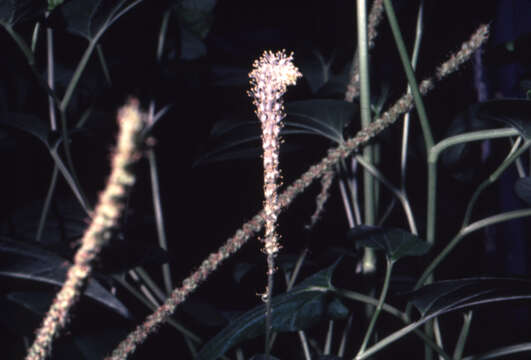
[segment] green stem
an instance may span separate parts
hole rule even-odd
[[[389,285],[393,266],[394,263],[388,259],[386,266],[386,272],[383,285],[378,303],[374,312],[359,350],[357,356],[364,352],[372,335],[373,330],[375,325],[383,306],[385,299],[387,295]]]
[[[169,21],[171,13],[169,10],[164,13],[160,28],[157,46],[157,61],[160,62],[162,58],[167,31]]]
[[[462,359],[464,360],[485,360],[497,358],[505,356],[522,352],[527,352],[531,351],[531,341],[526,343],[522,343],[514,345],[506,346],[495,349],[483,354],[479,355],[469,356]]]
[[[427,152],[432,147],[434,143],[422,98],[415,77],[403,38],[397,20],[391,0],[384,0],[384,4],[387,16],[398,50],[400,57],[409,85],[411,89],[416,108],[418,113],[423,133]]]
[[[411,233],[416,235],[418,234],[414,218],[410,204],[407,198],[403,192],[395,186],[377,169],[373,166],[365,162],[365,161],[361,156],[357,156],[356,158],[362,166],[366,169],[378,180],[394,194],[398,199],[402,205],[405,214],[410,228]]]
[[[54,164],[52,175],[47,193],[43,207],[40,217],[35,240],[37,242],[41,241],[47,217],[53,196],[54,191],[57,183],[58,175],[59,171],[57,165]]]
[[[57,104],[59,100],[54,92],[48,86],[39,73],[39,72],[35,65],[35,59],[32,51],[27,45],[24,41],[13,29],[10,25],[3,24],[5,29],[15,42],[18,46],[25,56],[29,66],[41,86],[46,90],[47,94],[53,98]]]
[[[370,95],[369,60],[368,47],[366,5],[366,0],[357,0],[357,19],[359,62],[360,84],[360,111],[362,128],[366,128],[371,123]],[[363,174],[365,222],[368,225],[374,225],[375,219],[374,179],[368,171],[364,170]],[[375,271],[375,256],[372,249],[366,248],[363,260],[363,269],[364,273],[369,273]],[[373,148],[370,144],[363,149],[363,156],[368,163],[372,165],[374,155]]]
[[[76,88],[78,84],[82,74],[96,46],[98,38],[91,39],[88,46],[85,51],[73,74],[72,78],[69,83],[59,107],[61,113],[65,113],[72,97],[73,93]]]
[[[34,55],[36,47],[37,44],[40,27],[40,22],[36,22],[32,34],[31,51]]]
[[[407,150],[409,138],[410,120],[410,112],[407,112],[404,116],[402,141],[401,152],[401,189],[405,194],[406,181],[407,159]],[[417,18],[415,38],[414,46],[412,55],[411,60],[411,65],[414,70],[417,64],[419,51],[423,33],[423,14],[424,4],[423,0],[421,0],[418,11]],[[407,93],[411,93],[411,86],[408,85]]]
[[[509,166],[516,160],[517,160],[522,153],[528,149],[531,144],[531,141],[526,141],[522,147],[518,149],[519,142],[517,141],[514,145],[507,157],[494,172],[477,187],[472,196],[467,207],[463,221],[462,228],[466,227],[470,220],[472,213],[473,208],[479,196],[484,189],[496,181],[499,177],[505,170]]]
[[[168,248],[166,236],[164,228],[164,219],[162,209],[158,174],[155,151],[152,149],[147,150],[147,156],[150,168],[150,173],[152,188],[152,195],[156,221],[158,238],[159,240],[159,245],[164,251],[168,251]],[[163,278],[166,292],[168,295],[172,293],[173,288],[169,263],[165,262],[162,266]]]
[[[378,306],[379,300],[361,293],[356,292],[344,289],[336,289],[338,288],[332,290],[336,294],[349,299],[371,305]],[[442,349],[431,339],[425,334],[421,331],[415,328],[416,329],[411,330],[418,336],[429,346],[446,360],[451,360],[450,356]],[[382,306],[382,310],[396,317],[404,322],[405,324],[409,325],[411,324],[407,314],[402,312],[398,309],[383,302]]]
[[[458,243],[466,236],[473,232],[492,225],[503,222],[528,216],[531,216],[531,208],[523,209],[506,212],[497,215],[491,216],[475,222],[460,230],[457,234],[429,265],[417,282],[414,288],[415,290],[421,287],[435,269],[449,254]]]
[[[472,319],[473,311],[468,311],[468,312],[464,314],[464,319],[463,324],[455,349],[453,356],[453,360],[461,360],[464,349],[469,332],[470,327]]]
[[[428,162],[436,162],[441,152],[452,146],[463,143],[491,139],[508,137],[517,136],[521,134],[516,129],[512,128],[503,128],[501,129],[492,129],[470,132],[449,137],[441,141],[432,147],[429,152],[428,157]]]
[[[99,61],[102,67],[103,72],[108,86],[110,87],[112,86],[112,82],[107,64],[102,48],[100,44],[97,44],[96,48]]]

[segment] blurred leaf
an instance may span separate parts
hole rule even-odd
[[[43,15],[47,7],[45,1],[25,0],[0,0],[0,24],[4,26],[14,26],[17,22],[34,18],[40,15]]]
[[[238,159],[242,159],[259,158],[262,153],[261,136],[261,125],[259,121],[237,121],[225,120],[215,124],[211,131],[208,150],[197,158],[193,163],[193,167],[210,163]],[[288,152],[300,149],[300,146],[289,143],[284,143],[280,148],[280,152]],[[282,129],[281,136],[301,132],[297,130],[294,131]]]
[[[352,228],[347,235],[350,240],[354,240],[357,247],[368,247],[385,251],[387,258],[394,263],[403,257],[410,256],[421,256],[426,254],[430,248],[430,244],[407,231],[401,229],[376,227],[377,226],[368,226],[363,225]]]
[[[524,178],[519,178],[516,182],[514,186],[514,190],[518,197],[529,205],[531,205],[531,177],[526,177]]]
[[[0,126],[5,127],[9,127],[17,129],[30,134],[34,136],[39,140],[47,147],[50,134],[49,128],[46,123],[39,118],[33,115],[21,113],[16,113],[10,112],[4,117],[0,118]]]
[[[477,172],[474,167],[469,164],[481,165],[479,151],[472,160],[465,163],[465,158],[470,157],[472,148],[481,146],[478,142],[472,143],[461,143],[450,147],[441,153],[440,158],[443,164],[448,167],[452,168],[455,177],[462,180],[469,180]],[[446,134],[445,138],[469,132],[490,129],[498,127],[500,125],[489,119],[478,117],[478,112],[483,103],[478,103],[470,106],[464,111],[454,117]]]
[[[221,327],[226,325],[228,321],[216,307],[206,302],[193,298],[195,299],[185,302],[182,306],[182,310],[190,316],[200,324],[205,326],[212,327]]]
[[[210,30],[213,22],[213,10],[217,0],[182,0],[174,7],[180,27],[181,41],[181,46],[180,57],[184,60],[194,60],[206,54],[206,46],[203,41]]]
[[[467,278],[463,279],[441,281],[430,284],[408,294],[409,301],[419,310],[423,318],[439,316],[447,312],[487,303],[526,299],[531,299],[531,282],[527,280],[512,278]]]
[[[265,354],[256,354],[251,357],[250,360],[281,360],[271,355],[266,356]]]
[[[346,101],[330,99],[315,99],[286,103],[286,109],[287,117],[285,121],[286,129],[295,132],[305,133],[317,135],[325,137],[340,144],[344,141],[343,134],[343,130],[353,119],[358,112],[356,106]]]
[[[70,33],[83,37],[89,41],[95,38],[98,33],[106,30],[111,24],[118,13],[126,7],[124,6],[133,2],[129,0],[110,1],[98,0],[71,0],[61,5],[50,17],[49,20],[52,27],[63,27]]]
[[[0,239],[0,275],[8,277],[19,278],[61,286],[66,278],[66,274],[70,264],[67,260],[56,255],[34,246],[12,240],[2,236]],[[130,317],[128,310],[121,302],[94,279],[89,279],[84,295],[88,296],[124,317]]]
[[[64,1],[65,0],[48,0],[48,11],[53,11],[57,6],[61,5]]]
[[[306,329],[318,322],[327,314],[327,291],[332,288],[331,279],[332,274],[338,262],[336,263],[306,279],[287,293],[276,296],[272,300],[273,315],[272,320],[272,330],[279,332],[291,332]],[[206,344],[195,359],[200,360],[214,360],[221,356],[231,347],[244,341],[264,334],[265,324],[265,304],[262,304],[238,317]]]
[[[233,278],[236,283],[240,283],[243,277],[247,274],[254,268],[256,267],[256,264],[252,263],[240,262],[235,265],[233,272]]]
[[[531,101],[522,99],[503,99],[499,100],[493,100],[480,104],[477,116],[482,119],[489,120],[501,121],[517,129],[527,140],[531,139]]]

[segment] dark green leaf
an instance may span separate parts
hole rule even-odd
[[[25,243],[14,241],[2,236],[0,239],[0,275],[4,276],[24,279],[62,286],[70,263],[63,258],[39,248]],[[121,315],[125,317],[130,317],[128,310],[119,300],[95,280],[90,278],[84,294],[104,305]]]
[[[49,20],[52,27],[59,27],[64,26],[67,31],[85,38],[90,41],[95,38],[98,33],[106,30],[120,10],[124,8],[124,4],[131,3],[131,1],[125,0],[114,1],[94,0],[72,0],[63,4],[51,15]]]
[[[519,178],[516,182],[514,186],[514,190],[518,197],[529,205],[531,205],[531,177],[526,177],[524,178]]]
[[[355,240],[357,246],[369,247],[379,250],[383,250],[390,261],[394,262],[405,256],[421,256],[426,254],[430,248],[429,244],[416,236],[405,230],[393,228],[385,228],[373,226],[368,226],[362,225],[351,229],[347,235],[349,239]]]
[[[351,103],[342,100],[326,99],[317,99],[313,100],[308,100],[286,103],[286,110],[287,116],[285,123],[287,129],[322,136],[339,143],[344,141],[343,134],[343,130],[353,119],[358,112],[356,106]]]
[[[531,281],[513,278],[466,278],[464,279],[441,281],[427,285],[417,290],[410,293],[408,297],[410,302],[418,309],[423,317],[433,317],[441,315],[447,312],[486,303],[525,299],[531,299]]]
[[[205,326],[212,327],[221,327],[226,325],[228,321],[216,307],[210,304],[195,298],[194,299],[186,302],[182,306],[182,310],[189,315],[200,324]]]
[[[37,0],[0,0],[0,23],[4,26],[13,26],[19,21],[31,19],[44,14],[45,10],[47,9],[46,2]]]
[[[266,356],[265,354],[256,354],[251,357],[250,360],[279,360],[279,359],[271,355]]]
[[[33,115],[20,113],[15,113],[9,112],[5,118],[0,118],[0,126],[5,127],[9,127],[17,129],[30,134],[34,136],[39,140],[46,146],[48,147],[49,134],[50,134],[49,128],[46,123],[37,117]]]
[[[240,159],[258,158],[262,154],[261,139],[261,125],[259,121],[235,121],[227,120],[216,123],[211,131],[208,150],[203,153],[193,164],[193,166],[203,165],[209,163],[229,160]],[[301,147],[290,143],[284,143],[280,148],[280,152],[291,152]],[[283,129],[280,136],[293,134],[290,130]]]
[[[493,100],[481,104],[478,110],[478,118],[489,120],[501,121],[513,127],[519,131],[524,138],[531,139],[531,101],[522,99],[502,99],[500,100]]]
[[[287,293],[272,298],[272,309],[273,313],[272,326],[273,331],[282,332],[290,332],[307,329],[323,318],[327,313],[327,291],[332,288],[331,281],[331,276],[338,262],[306,279]],[[231,347],[244,341],[264,334],[265,324],[265,303],[243,314],[234,320],[203,347],[196,358],[198,360],[214,360],[221,356]]]

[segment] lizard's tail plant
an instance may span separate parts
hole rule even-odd
[[[128,104],[119,111],[118,118],[120,129],[112,162],[112,170],[105,189],[100,195],[99,201],[92,215],[91,223],[81,239],[81,246],[75,254],[74,263],[68,270],[66,279],[61,290],[57,294],[45,318],[27,355],[26,360],[44,359],[50,354],[53,340],[65,326],[68,322],[70,311],[79,298],[92,270],[92,265],[102,248],[111,239],[111,231],[117,224],[120,216],[125,206],[125,197],[135,180],[135,176],[131,171],[131,166],[141,157],[139,149],[141,144],[140,134],[144,124],[144,117],[139,110],[138,100],[130,100]]]
[[[237,252],[250,239],[262,230],[265,222],[265,212],[263,209],[240,227],[217,251],[213,252],[186,278],[182,281],[181,286],[174,289],[170,297],[152,314],[120,343],[107,360],[120,360],[125,359],[137,349],[138,345],[142,343],[159,328],[188,297],[192,293],[216,270],[222,265],[224,261]],[[413,96],[408,93],[403,95],[400,99],[366,128],[361,130],[354,136],[348,139],[342,144],[329,150],[328,155],[312,166],[296,180],[284,189],[278,197],[280,205],[279,212],[285,209],[316,180],[321,178],[333,167],[338,165],[340,161],[346,158],[366,144],[385,129],[395,123],[399,116],[413,109]],[[422,95],[426,95],[434,86],[436,81],[442,80],[459,69],[462,64],[469,60],[476,50],[487,41],[489,29],[488,25],[481,25],[472,35],[469,40],[464,42],[460,50],[452,55],[449,59],[437,68],[435,76],[427,78],[420,83],[419,90]]]
[[[265,219],[264,252],[267,256],[267,285],[264,297],[266,304],[266,354],[269,354],[269,336],[271,328],[271,300],[273,288],[273,278],[275,269],[274,260],[280,248],[276,231],[276,223],[280,208],[280,202],[278,197],[279,161],[279,136],[282,120],[285,115],[283,112],[282,97],[288,85],[294,85],[301,74],[292,62],[292,54],[288,55],[283,51],[276,52],[266,51],[253,65],[253,69],[249,74],[251,86],[249,95],[255,98],[253,102],[256,107],[256,114],[261,123],[264,173],[264,213]]]

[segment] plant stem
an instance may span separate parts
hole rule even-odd
[[[159,245],[164,251],[168,251],[168,247],[164,227],[164,221],[160,193],[158,174],[154,149],[149,149],[147,152],[147,156],[150,168],[150,174],[152,187],[153,201],[154,206],[158,237],[159,241]],[[163,277],[166,293],[169,295],[173,289],[171,274],[171,270],[168,262],[165,262],[162,266]]]
[[[389,285],[393,266],[394,262],[388,259],[386,265],[386,272],[384,281],[379,300],[370,322],[361,346],[358,352],[357,356],[363,353],[367,346],[371,336],[374,329],[375,324],[382,309],[385,299],[387,295]]]
[[[522,147],[518,150],[519,140],[513,146],[509,154],[506,158],[494,172],[477,187],[470,200],[466,210],[462,226],[462,228],[466,227],[469,223],[474,205],[482,191],[488,186],[495,182],[504,171],[509,166],[516,160],[518,159],[520,155],[528,149],[531,144],[531,141],[526,141]]]
[[[358,42],[359,65],[360,81],[360,111],[362,128],[366,128],[371,122],[370,96],[369,60],[368,47],[366,5],[366,0],[357,0],[357,20]],[[373,225],[375,221],[375,213],[374,180],[371,174],[365,169],[363,175],[365,224],[369,225]],[[375,257],[373,249],[365,248],[363,263],[363,273],[372,273],[375,269]],[[369,145],[363,149],[363,156],[368,163],[372,164],[374,160],[373,146]]]
[[[473,223],[460,230],[456,235],[428,266],[414,287],[415,290],[421,287],[429,276],[430,276],[435,269],[449,254],[458,243],[466,236],[473,232],[492,225],[503,222],[528,216],[531,216],[531,208],[522,209],[506,212],[488,217]]]
[[[434,143],[422,98],[415,77],[414,73],[398,23],[391,0],[384,0],[385,11],[396,43],[402,64],[411,89],[416,108],[418,113],[423,133],[427,152],[432,147]]]
[[[464,349],[469,332],[470,327],[472,319],[473,311],[468,311],[468,312],[464,314],[464,319],[462,328],[456,344],[455,349],[453,356],[453,360],[461,360]]]

